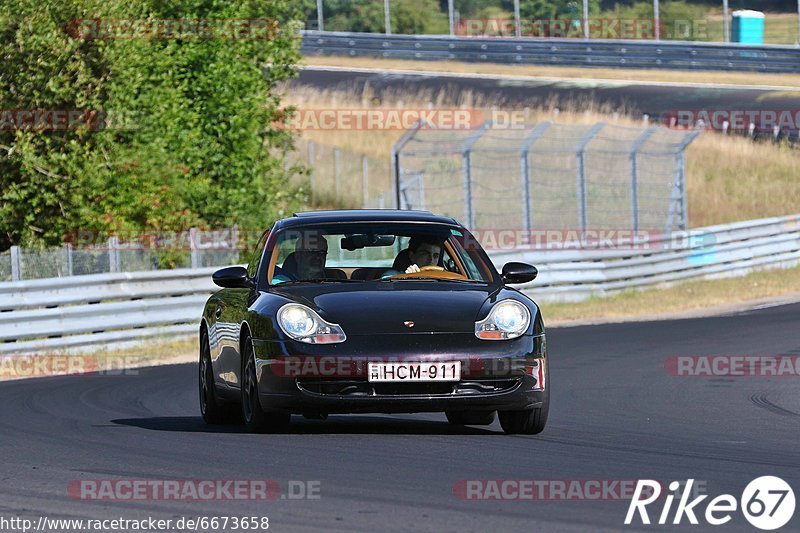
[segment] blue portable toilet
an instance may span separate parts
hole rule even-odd
[[[731,41],[736,42],[750,44],[764,44],[764,30],[765,16],[763,12],[748,10],[737,10],[732,13],[731,36]]]

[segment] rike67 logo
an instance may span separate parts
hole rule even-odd
[[[678,493],[683,484],[673,480],[668,487],[670,492],[665,497],[661,511],[655,523],[661,525],[670,523],[674,525],[680,524],[684,516],[690,524],[698,525],[698,514],[710,525],[722,525],[728,523],[739,508],[750,525],[762,530],[775,530],[787,524],[792,518],[795,508],[795,496],[791,486],[782,479],[774,476],[762,476],[751,481],[745,488],[739,500],[729,494],[719,495],[707,502],[704,513],[701,513],[701,504],[709,495],[699,495],[690,501],[694,479],[688,479],[683,490]],[[638,480],[624,523],[628,525],[632,524],[637,514],[642,524],[651,525],[651,519],[647,507],[657,501],[662,495],[662,485],[656,480]],[[672,506],[677,495],[679,500],[671,520]]]

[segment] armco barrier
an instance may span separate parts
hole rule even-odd
[[[184,336],[196,333],[204,300],[216,289],[211,280],[213,268],[81,276],[6,283],[0,283],[0,353],[21,353],[33,351],[54,350],[124,342],[163,335]],[[674,234],[664,242],[654,242],[645,250],[536,250],[523,248],[489,252],[497,267],[509,261],[525,261],[539,266],[540,274],[536,281],[519,287],[538,300],[576,300],[623,290],[691,279],[733,276],[760,269],[796,266],[800,262],[800,214],[695,229],[676,243]]]
[[[800,46],[753,45],[671,41],[561,39],[551,38],[483,38],[430,35],[425,36],[335,32],[303,31],[301,52],[307,55],[329,55],[427,60],[450,60],[515,64],[537,64],[541,65],[700,70],[754,71],[763,72],[800,72]]]

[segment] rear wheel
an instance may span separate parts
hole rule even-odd
[[[255,433],[274,433],[287,431],[290,421],[290,414],[286,413],[272,412],[265,411],[262,407],[259,399],[254,350],[251,339],[247,338],[241,348],[244,365],[242,373],[241,403],[242,411],[242,417],[248,430]]]
[[[446,411],[445,414],[449,422],[454,425],[491,425],[495,420],[495,411]]]
[[[216,390],[212,364],[210,354],[210,348],[207,332],[203,329],[200,336],[199,376],[199,397],[201,414],[204,421],[208,424],[218,424],[236,422],[239,416],[238,410],[229,404],[225,403],[219,399]]]
[[[545,374],[545,388],[541,407],[530,409],[514,411],[499,411],[498,415],[501,426],[506,434],[537,434],[543,431],[546,425],[549,411],[550,384],[549,377],[549,365],[546,365]]]

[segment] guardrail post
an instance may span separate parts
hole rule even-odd
[[[393,180],[393,191],[395,199],[395,207],[401,210],[401,173],[400,156],[402,151],[408,142],[412,140],[423,124],[423,121],[418,121],[392,146],[390,158],[390,170]],[[383,198],[381,195],[381,203],[380,207],[383,208]]]
[[[10,250],[11,266],[11,281],[19,281],[22,279],[21,264],[21,254],[19,246],[11,246]]]
[[[487,120],[480,128],[467,138],[462,147],[462,166],[464,194],[464,211],[465,225],[469,230],[474,230],[474,219],[472,195],[471,155],[472,147],[492,124],[492,120]]]
[[[73,248],[71,243],[65,243],[65,250],[67,266],[67,276],[73,276]]]
[[[590,128],[588,132],[581,138],[576,149],[577,163],[577,182],[579,221],[581,231],[581,240],[585,239],[585,234],[587,225],[586,202],[586,184],[584,155],[586,147],[591,140],[606,124],[605,122],[598,122]]]
[[[521,147],[520,160],[521,182],[523,194],[523,227],[527,236],[529,236],[532,229],[531,216],[530,179],[530,171],[528,159],[529,152],[533,144],[542,136],[552,123],[551,121],[544,121],[535,126],[531,132],[524,140]]]
[[[634,232],[638,231],[639,225],[638,187],[638,175],[637,154],[643,144],[654,134],[657,129],[656,127],[650,127],[643,132],[633,143],[629,154],[630,164],[630,181],[632,228]]]
[[[362,207],[367,207],[369,202],[368,177],[368,159],[366,155],[362,155],[362,190],[363,196],[362,203]]]

